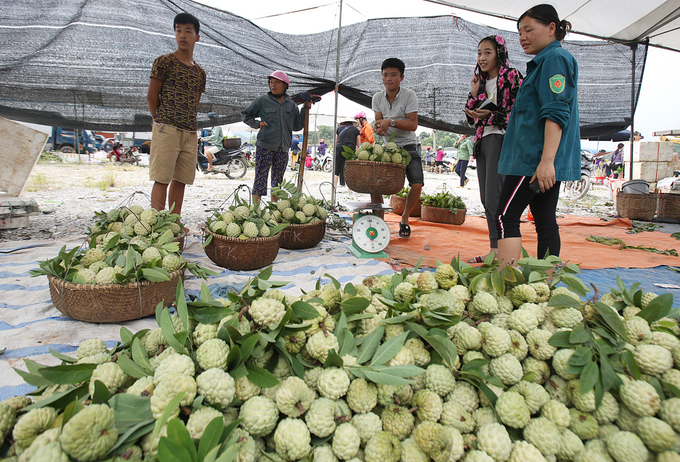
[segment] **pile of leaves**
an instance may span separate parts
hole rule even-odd
[[[441,191],[433,195],[426,195],[421,200],[423,205],[426,206],[447,209],[454,213],[459,210],[466,209],[466,206],[461,197],[454,195],[448,191]]]

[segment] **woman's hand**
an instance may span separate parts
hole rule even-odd
[[[554,164],[551,162],[541,161],[538,166],[536,171],[532,177],[532,181],[538,181],[541,191],[544,192],[552,188],[556,184],[555,171]]]
[[[479,109],[471,110],[467,108],[465,108],[465,113],[471,118],[480,120],[485,119],[490,115],[491,111],[487,109]]]
[[[266,122],[262,121],[261,121],[259,125],[259,127],[261,130],[264,126],[265,127],[269,125]]]
[[[476,75],[472,78],[471,83],[471,93],[473,97],[477,97],[479,93],[480,88],[481,84],[480,78]]]

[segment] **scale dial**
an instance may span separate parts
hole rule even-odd
[[[369,253],[376,253],[380,252],[386,248],[390,240],[390,231],[388,226],[384,220],[377,216],[372,214],[365,214],[355,219],[352,231],[352,235],[355,245],[360,249]]]

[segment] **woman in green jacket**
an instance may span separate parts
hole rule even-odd
[[[577,96],[578,68],[576,60],[560,43],[571,29],[571,23],[561,19],[552,5],[542,4],[529,9],[518,20],[519,40],[525,54],[536,55],[527,65],[527,72],[517,95],[502,147],[498,173],[506,175],[498,207],[498,260],[507,264],[516,264],[521,256],[522,242],[519,225],[521,217],[528,204],[534,217],[538,236],[537,257],[542,258],[547,254],[559,256],[561,244],[556,216],[560,182],[578,180],[580,176],[580,156],[579,113]]]

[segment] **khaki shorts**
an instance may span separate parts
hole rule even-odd
[[[153,123],[153,127],[150,157],[150,180],[163,184],[168,184],[174,180],[183,184],[193,184],[195,178],[197,155],[197,132],[181,130],[170,125]]]
[[[211,146],[206,148],[206,151],[214,155],[214,154],[218,153],[221,149],[220,147],[216,146]]]

